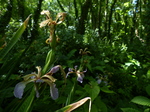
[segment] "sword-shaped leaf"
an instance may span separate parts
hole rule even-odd
[[[30,18],[31,15],[29,15],[22,25],[20,27],[16,32],[8,43],[7,46],[2,49],[0,53],[0,60],[4,60],[3,59],[9,52],[19,39],[25,30],[28,24],[28,22]]]

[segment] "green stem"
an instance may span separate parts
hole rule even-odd
[[[48,73],[49,68],[51,67],[54,62],[55,52],[55,50],[51,49],[48,53],[46,59],[45,65],[42,71],[42,75],[44,75],[47,71]]]
[[[66,103],[66,106],[72,103],[72,102],[74,95],[77,82],[77,81],[74,77],[73,82],[74,80],[74,85],[73,85],[69,95],[68,96]]]
[[[54,24],[53,26],[53,23],[51,27],[50,25],[50,37],[52,40],[51,44],[50,42],[51,49],[48,53],[46,59],[45,65],[42,71],[42,73],[43,75],[48,72],[49,68],[52,67],[53,62],[54,64],[54,60],[56,49],[56,41],[57,43],[56,38],[55,31],[56,25]]]

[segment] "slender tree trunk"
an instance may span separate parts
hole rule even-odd
[[[18,11],[20,16],[23,21],[26,19],[25,13],[24,15],[25,9],[24,4],[25,4],[24,0],[17,0],[18,6]]]
[[[102,28],[101,30],[102,20],[102,5],[101,7],[102,3],[102,0],[100,0],[99,5],[100,8],[98,12],[98,16],[99,20],[97,21],[99,21],[98,26],[99,31],[99,35],[101,38]]]
[[[83,35],[85,32],[85,24],[87,19],[88,13],[88,11],[92,2],[91,0],[86,0],[85,2],[81,7],[81,14],[79,19],[79,23],[77,27],[77,33]]]
[[[145,3],[146,7],[146,9],[145,7],[146,12],[144,16],[143,22],[145,27],[144,34],[145,32],[145,37],[147,48],[148,49],[150,50],[150,20],[149,22],[150,18],[150,10],[149,9],[150,5],[150,1],[149,0],[146,2],[145,0],[146,5]]]
[[[62,5],[61,4],[59,0],[57,0],[57,2],[59,6],[63,12],[66,12]]]
[[[107,36],[108,31],[107,27],[108,29],[107,25],[108,27],[108,14],[109,4],[109,0],[106,0],[104,6],[105,4],[104,15],[105,20],[104,27],[104,32],[103,37]]]
[[[35,11],[34,12],[33,21],[34,19],[33,30],[31,32],[31,43],[34,39],[35,41],[36,36],[37,38],[39,34],[38,33],[39,23],[38,22],[40,15],[42,5],[42,1],[44,0],[39,0],[37,4],[37,7]]]
[[[108,30],[108,34],[107,35],[110,40],[111,40],[111,33],[110,35],[111,27],[112,17],[115,4],[116,4],[117,0],[114,0],[113,4],[111,6],[109,17]]]
[[[74,4],[75,14],[76,18],[75,19],[79,18],[78,17],[78,12],[76,0],[74,0]]]
[[[133,26],[131,27],[130,36],[129,44],[132,44],[135,36],[135,30],[137,26],[137,13],[139,2],[139,0],[137,0],[136,7],[135,8],[133,17],[132,22],[133,20]]]

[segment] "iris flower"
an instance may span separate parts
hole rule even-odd
[[[80,70],[77,70],[77,66],[73,67],[75,68],[69,68],[68,71],[69,71],[66,76],[67,78],[69,74],[75,73],[77,77],[77,82],[78,80],[81,84],[83,82],[84,74],[87,70],[81,72]]]
[[[57,20],[52,20],[52,18],[50,12],[47,10],[43,10],[41,13],[41,15],[46,15],[46,17],[47,19],[40,23],[40,27],[44,27],[44,26],[48,25],[48,26],[61,24],[64,20],[66,16],[66,13],[65,12],[59,13],[57,14],[56,19]]]
[[[60,24],[65,20],[66,14],[65,12],[59,13],[57,15],[55,20],[53,20],[49,11],[47,10],[43,10],[41,13],[41,15],[46,15],[46,20],[42,21],[39,25],[40,25],[40,28],[47,26],[51,27],[50,28],[50,36],[46,41],[47,44],[49,44],[53,41],[56,41],[54,38],[55,29],[56,25]],[[57,38],[58,40],[60,39],[58,38]]]
[[[52,74],[57,72],[58,71],[60,66],[58,65],[54,67],[48,72],[48,73],[42,76],[41,75],[41,67],[39,66],[36,67],[38,71],[38,73],[34,73],[23,76],[24,81],[20,82],[17,84],[16,85],[14,91],[14,96],[17,98],[21,99],[23,95],[24,90],[27,84],[31,82],[34,82],[35,84],[38,83],[44,83],[44,82],[48,84],[50,87],[50,93],[53,100],[56,100],[58,97],[58,89],[56,88],[56,84],[54,83],[56,80],[52,75]],[[39,97],[39,94],[38,89],[35,85],[36,97]]]

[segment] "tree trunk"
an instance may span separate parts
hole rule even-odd
[[[86,0],[85,2],[81,7],[81,14],[79,19],[79,23],[77,27],[77,33],[83,35],[85,32],[85,24],[87,19],[88,13],[88,11],[92,2],[90,1],[92,0]]]
[[[42,5],[42,1],[44,0],[39,0],[37,4],[37,8],[34,12],[33,21],[34,19],[33,30],[31,32],[31,42],[36,39],[36,36],[37,38],[39,34],[38,33],[39,23],[38,22],[40,15]]]
[[[111,6],[109,17],[108,30],[107,38],[108,37],[111,41],[111,33],[110,35],[111,27],[112,17],[115,4],[117,0],[114,0],[113,4]]]

